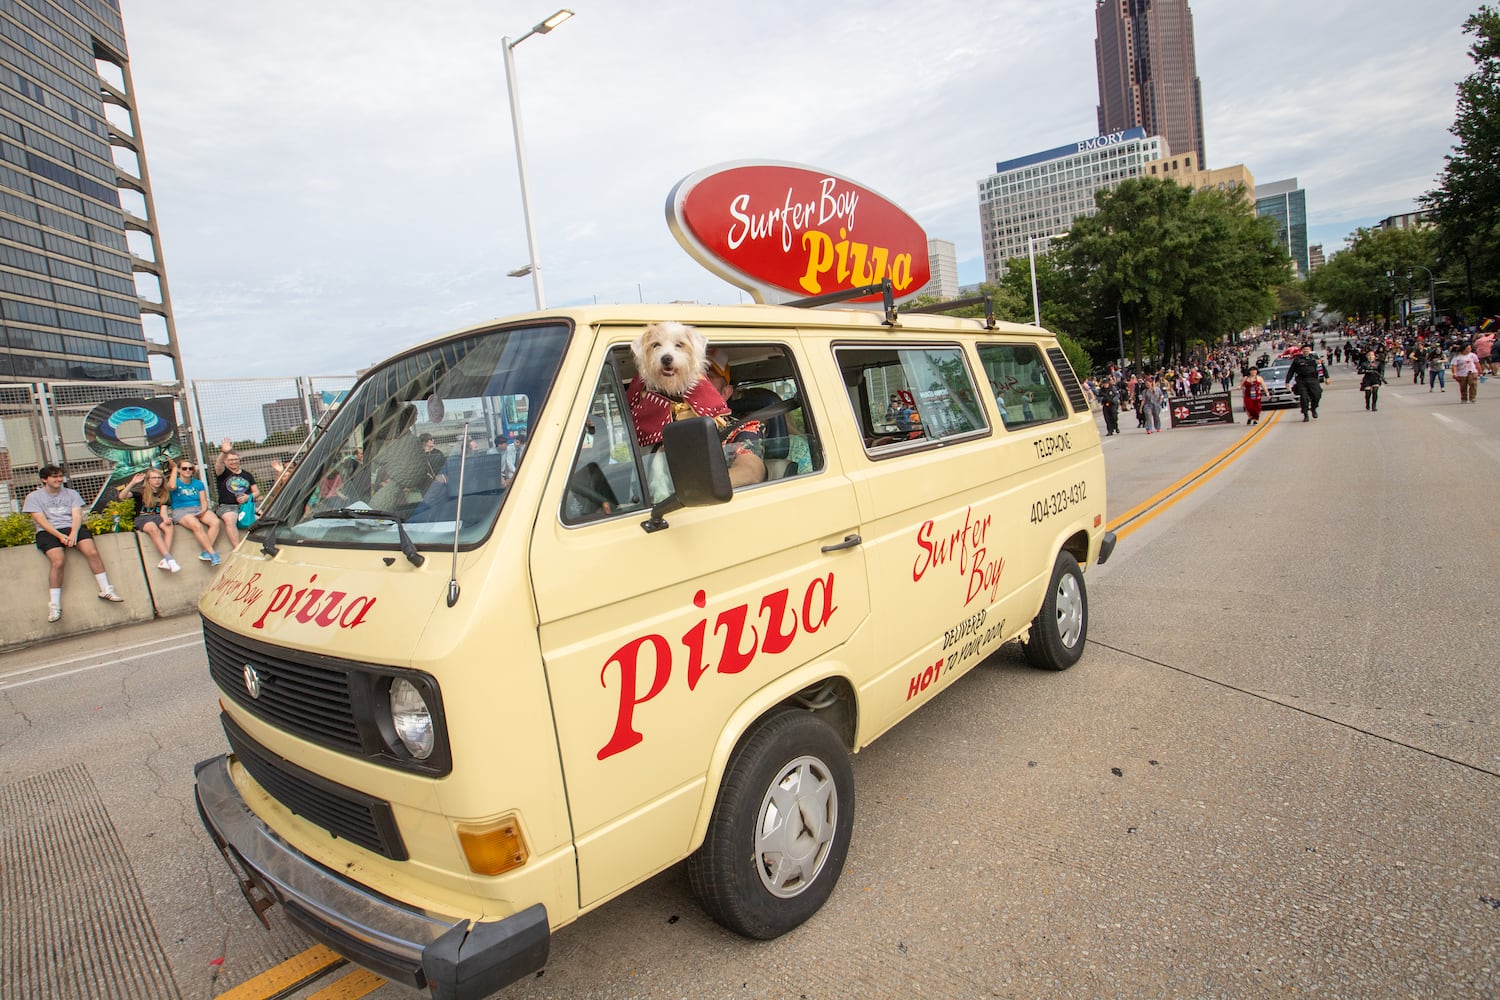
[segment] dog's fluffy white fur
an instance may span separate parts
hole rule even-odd
[[[681,323],[668,321],[648,325],[632,346],[637,371],[648,389],[672,397],[683,397],[705,373],[709,362],[706,337],[694,328]]]

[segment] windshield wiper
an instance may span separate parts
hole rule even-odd
[[[404,520],[398,513],[363,507],[346,507],[335,510],[314,513],[313,518],[387,520],[392,521],[397,529],[401,552],[411,564],[418,567],[424,564],[425,558],[415,547],[404,527]]]
[[[262,541],[261,548],[262,553],[273,558],[279,552],[279,548],[275,540],[276,528],[284,522],[279,518],[261,518],[256,521],[252,527],[251,531],[258,531],[263,528],[267,529],[266,534]]]

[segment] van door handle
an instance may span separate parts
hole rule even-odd
[[[825,553],[856,547],[862,544],[862,539],[860,535],[856,534],[850,534],[845,537],[843,541],[835,544],[822,546],[821,551]]]

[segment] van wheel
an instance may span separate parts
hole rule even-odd
[[[854,801],[852,768],[845,745],[830,726],[807,712],[788,710],[764,720],[740,746],[726,771],[703,846],[688,860],[689,883],[706,912],[720,925],[752,939],[772,939],[794,928],[812,916],[830,896],[844,864],[852,832]]]
[[[1030,637],[1025,646],[1026,659],[1035,667],[1052,670],[1064,670],[1076,663],[1082,655],[1087,635],[1088,622],[1087,593],[1082,573],[1075,558],[1068,551],[1060,551],[1056,559],[1048,590],[1041,609],[1032,623]]]

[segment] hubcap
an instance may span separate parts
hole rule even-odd
[[[765,888],[777,897],[790,898],[800,894],[812,884],[827,858],[837,828],[838,804],[834,778],[823,761],[804,755],[786,764],[765,794],[758,817],[755,846],[758,873]]]
[[[1057,618],[1057,631],[1063,645],[1070,649],[1077,643],[1082,632],[1084,621],[1084,606],[1082,594],[1076,577],[1070,574],[1065,574],[1058,583],[1055,602]]]

